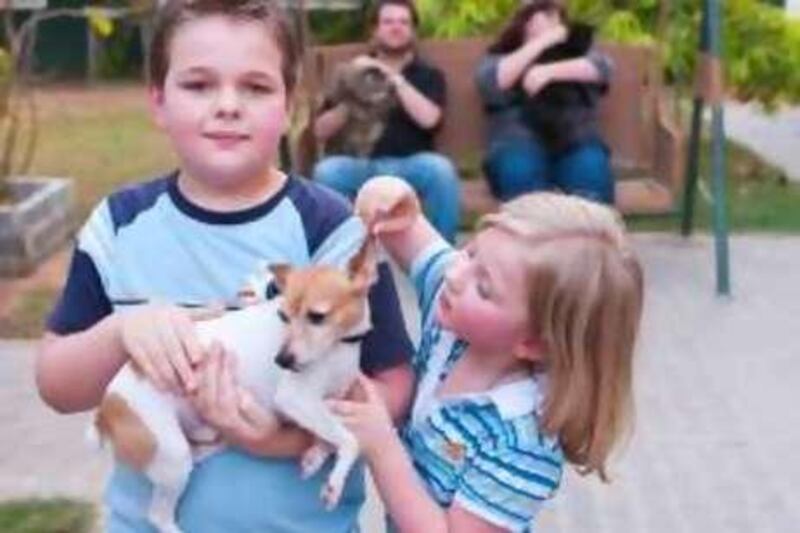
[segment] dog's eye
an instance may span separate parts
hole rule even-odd
[[[265,296],[267,300],[271,300],[280,295],[280,290],[275,280],[271,280],[267,285],[265,291]]]
[[[277,309],[277,314],[280,320],[285,323],[289,323],[289,319],[287,315],[282,309]]]
[[[313,325],[320,325],[324,323],[327,315],[323,313],[312,311],[307,312],[307,318],[309,322]]]

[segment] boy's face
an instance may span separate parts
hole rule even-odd
[[[183,171],[205,184],[216,186],[246,185],[267,175],[276,158],[279,142],[288,122],[287,95],[281,69],[282,59],[280,51],[265,25],[255,22],[236,21],[220,15],[186,22],[176,30],[169,51],[169,67],[163,86],[151,88],[151,103],[156,122],[169,136],[180,159]]]
[[[464,339],[481,352],[494,353],[511,352],[516,345],[527,340],[528,332],[527,290],[525,282],[525,273],[518,242],[510,234],[495,228],[489,228],[480,232],[460,253],[447,270],[437,312],[441,325]]]

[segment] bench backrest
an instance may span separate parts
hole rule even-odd
[[[650,169],[653,165],[653,149],[655,137],[654,123],[657,88],[651,83],[649,68],[654,58],[652,49],[644,46],[603,44],[599,47],[610,56],[615,66],[610,91],[602,100],[600,112],[603,135],[613,152],[613,162],[616,167],[630,169]],[[474,80],[474,72],[490,41],[485,38],[423,41],[420,46],[421,56],[444,71],[448,89],[444,123],[437,137],[437,149],[456,160],[462,160],[481,155],[485,147],[485,118],[480,99]],[[337,63],[348,60],[367,50],[363,43],[347,44],[315,47],[309,54],[306,75],[312,75],[315,87],[325,87],[331,73]]]

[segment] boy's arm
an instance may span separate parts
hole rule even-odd
[[[91,409],[98,405],[108,384],[127,358],[118,334],[115,315],[109,315],[94,326],[83,332],[62,336],[51,333],[47,333],[42,340],[37,355],[35,377],[40,396],[51,407],[60,413],[72,413]]]

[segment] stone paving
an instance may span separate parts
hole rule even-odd
[[[643,333],[636,373],[637,424],[630,441],[611,470],[611,486],[569,474],[558,498],[543,511],[538,531],[557,533],[586,532],[741,532],[788,533],[800,530],[800,414],[800,340],[800,237],[738,236],[731,239],[733,298],[714,296],[712,241],[704,236],[686,241],[670,235],[639,235],[634,239],[646,267],[647,293]],[[65,495],[97,501],[108,460],[86,448],[83,437],[87,415],[60,416],[47,410],[37,398],[32,381],[33,343],[8,341],[0,344],[0,499],[38,495]],[[380,532],[380,507],[373,499],[364,513],[364,532]],[[410,311],[413,304],[404,285],[404,304]]]
[[[743,104],[729,101],[725,106],[725,116],[726,132],[728,136],[756,151],[765,160],[783,169],[787,178],[800,183],[800,122],[800,107],[789,107],[780,109],[771,114],[766,113],[755,104]]]

